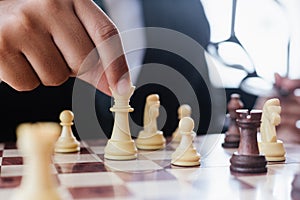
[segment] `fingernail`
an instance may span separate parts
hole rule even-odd
[[[129,91],[130,87],[130,82],[126,79],[121,79],[119,82],[118,80],[117,87],[118,94],[123,95],[127,93]]]

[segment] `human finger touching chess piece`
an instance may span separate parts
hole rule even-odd
[[[126,93],[122,95],[119,94],[115,91],[111,89],[114,99],[114,106],[110,110],[115,113],[114,125],[111,137],[108,141],[104,150],[104,157],[108,159],[117,160],[128,160],[137,158],[137,150],[134,142],[132,139],[129,124],[128,113],[133,111],[133,108],[129,105],[130,99],[134,91],[135,87],[131,85]]]
[[[187,166],[185,167],[192,166],[199,166],[200,164],[200,155],[197,151],[193,144],[193,140],[195,136],[194,131],[193,133],[194,126],[194,122],[192,118],[188,117],[185,117],[180,120],[179,125],[179,132],[182,136],[179,146],[176,149],[172,156],[171,164],[178,166]]]
[[[144,112],[144,128],[143,130],[139,132],[138,138],[136,140],[136,144],[139,149],[148,150],[156,150],[164,148],[165,146],[166,141],[163,135],[163,132],[158,130],[157,125],[157,118],[159,115],[159,109],[160,105],[159,96],[160,95],[154,94],[147,96]]]
[[[58,124],[52,123],[44,123],[28,124],[30,123],[20,125],[17,130],[17,145],[19,149],[22,153],[24,161],[24,170],[22,179],[21,184],[13,196],[11,200],[22,200],[26,199],[35,200],[60,200],[61,198],[57,189],[57,184],[51,172],[51,162],[53,151],[54,144],[58,137],[60,132],[60,128]]]
[[[178,109],[178,116],[179,122],[182,118],[187,117],[191,117],[192,110],[190,106],[187,104],[182,104]],[[181,139],[181,133],[180,135],[179,130],[178,126],[174,132],[173,132],[172,136],[172,140],[173,142],[177,142],[179,143]]]
[[[65,153],[76,152],[80,150],[80,141],[79,143],[73,134],[71,127],[73,124],[74,115],[71,111],[67,110],[65,110],[61,112],[60,117],[62,129],[61,134],[56,143],[55,144],[55,152],[60,153]]]
[[[263,110],[261,123],[260,130],[261,136],[261,140],[262,141],[258,142],[258,145],[260,152],[266,156],[267,161],[284,161],[285,159],[285,151],[284,146],[282,141],[277,139],[276,132],[276,126],[280,124],[281,118],[280,116],[281,108],[279,99],[275,98],[266,101],[263,107]]]
[[[260,123],[262,112],[261,110],[253,110],[249,112],[247,109],[240,109],[236,110],[237,114],[237,123],[241,130],[239,147],[237,152],[234,152],[230,160],[231,166],[230,164],[230,169],[232,172],[247,173],[264,173],[268,171],[266,166],[267,162],[265,156],[260,154],[259,152],[257,140],[257,130],[260,125]]]
[[[238,127],[236,122],[237,116],[236,110],[239,109],[243,108],[243,104],[241,100],[240,99],[240,95],[238,94],[232,94],[229,102],[227,107],[228,111],[227,118],[228,116],[230,120],[229,122],[229,126],[227,131],[225,134],[224,144],[223,142],[222,145],[225,148],[238,148],[240,140],[240,132],[239,127]]]

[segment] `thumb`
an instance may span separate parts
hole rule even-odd
[[[298,88],[300,88],[300,79],[291,79],[283,77],[282,77],[278,74],[276,72],[275,77],[275,85],[279,87],[280,88],[284,89],[288,91],[292,91]]]
[[[275,80],[275,84],[277,87],[281,87],[282,81],[283,78],[281,77],[279,73],[275,73],[274,76]]]

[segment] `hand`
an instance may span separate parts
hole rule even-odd
[[[275,98],[279,98],[282,110],[280,116],[281,114],[281,122],[279,126],[277,128],[277,137],[285,142],[300,143],[300,129],[296,127],[296,123],[300,118],[300,98],[299,96],[295,96],[294,91],[295,89],[300,88],[300,79],[294,80],[293,80],[286,78],[281,77],[279,74],[275,74],[275,86],[284,90],[288,92],[288,96],[279,96]],[[263,98],[259,98],[255,106],[261,109],[264,103],[264,102],[268,99]]]
[[[299,110],[300,106],[300,97],[295,95],[294,92],[295,89],[300,88],[300,79],[293,80],[286,78],[282,78],[279,74],[275,74],[275,85],[280,88],[281,88],[286,91],[288,91],[289,95],[287,96],[279,97],[281,104],[282,109],[281,116],[281,123],[277,129],[278,137],[285,141],[300,143],[300,129],[296,127],[296,123],[300,118],[300,114]]]
[[[93,85],[105,93],[110,95],[109,86],[122,93],[127,89],[130,82],[126,60],[123,51],[120,37],[117,29],[103,11],[99,8],[90,0],[2,0],[0,3],[0,78],[18,91],[26,91],[34,89],[41,83],[47,86],[56,86],[61,84],[67,80],[70,76],[77,76]]]

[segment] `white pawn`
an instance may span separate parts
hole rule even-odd
[[[165,146],[166,141],[163,135],[163,132],[158,130],[157,127],[157,118],[159,115],[159,109],[160,105],[159,96],[160,95],[154,94],[147,96],[144,113],[144,130],[140,131],[140,132],[137,139],[136,140],[136,144],[139,149],[148,150],[156,150],[164,148]]]
[[[56,143],[55,144],[55,152],[60,153],[68,153],[80,151],[80,141],[79,143],[75,137],[74,136],[71,127],[73,124],[74,115],[71,111],[67,110],[65,110],[61,112],[60,117],[62,129],[61,134]]]
[[[185,104],[181,105],[178,109],[178,116],[179,122],[182,118],[187,117],[191,117],[191,113],[192,111],[191,107],[187,104]],[[173,131],[172,137],[172,141],[175,142],[179,143],[181,139],[181,134],[179,134],[179,129],[178,126],[174,132]]]
[[[194,134],[193,136],[194,123],[193,119],[189,117],[185,117],[180,120],[179,125],[179,131],[182,136],[182,138],[179,145],[176,149],[172,156],[171,164],[178,166],[199,166],[200,164],[200,155],[195,148],[193,144]]]
[[[54,144],[58,137],[60,132],[60,126],[55,123],[41,123],[31,124],[29,123],[20,125],[17,130],[17,145],[19,149],[22,153],[24,160],[24,170],[22,180],[20,185],[15,192],[11,200],[21,200],[25,199],[36,200],[60,200],[61,198],[57,189],[58,183],[55,181],[54,176],[51,172],[51,162],[53,151]]]

